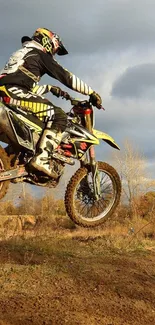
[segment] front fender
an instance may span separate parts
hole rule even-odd
[[[115,148],[116,149],[120,150],[120,149],[119,147],[111,136],[101,131],[95,129],[91,130],[93,131],[93,133],[95,136],[96,137],[99,139],[101,139],[106,142],[111,146]]]

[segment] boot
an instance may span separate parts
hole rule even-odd
[[[30,162],[30,166],[31,166],[40,171],[53,178],[57,178],[58,177],[57,173],[50,169],[50,153],[56,149],[61,141],[62,135],[62,133],[57,133],[57,131],[53,130],[45,129],[42,135],[39,145],[39,153],[34,156]]]

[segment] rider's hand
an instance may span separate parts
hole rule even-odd
[[[67,92],[63,91],[62,90],[61,96],[67,100],[70,100],[71,98],[69,94]]]
[[[51,86],[50,92],[57,97],[63,96],[63,92],[64,93],[61,89],[61,88],[55,86]]]
[[[91,102],[93,106],[97,107],[99,110],[102,106],[102,100],[99,94],[98,94],[94,91],[90,96],[90,102]]]
[[[58,97],[62,97],[68,99],[70,98],[69,94],[66,92],[62,90],[61,89],[61,88],[55,86],[51,86],[51,89],[50,90],[53,94],[54,95]]]

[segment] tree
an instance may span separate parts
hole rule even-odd
[[[150,189],[152,189],[155,185],[155,181],[150,179],[146,172],[147,161],[146,159],[139,150],[134,147],[127,139],[124,143],[124,150],[119,151],[121,152],[114,153],[114,163],[118,172],[120,175],[122,182],[122,191],[124,195],[123,197],[124,197],[132,208],[132,211],[135,205],[135,200],[144,193],[145,193]]]
[[[151,192],[148,192],[143,195],[139,198],[139,214],[140,216],[149,220],[152,216],[152,214],[154,219],[155,203],[155,190],[154,192],[150,191]]]

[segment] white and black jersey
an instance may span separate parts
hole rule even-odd
[[[6,64],[4,68],[0,72],[0,86],[9,84],[18,86],[31,90],[35,85],[37,80],[39,81],[42,76],[46,74],[55,79],[59,81],[63,84],[69,88],[85,95],[89,95],[93,92],[92,88],[85,83],[73,74],[60,65],[51,55],[45,52],[43,47],[39,44],[34,41],[24,43],[23,48],[13,53],[9,60]],[[24,69],[21,71],[21,67]]]

